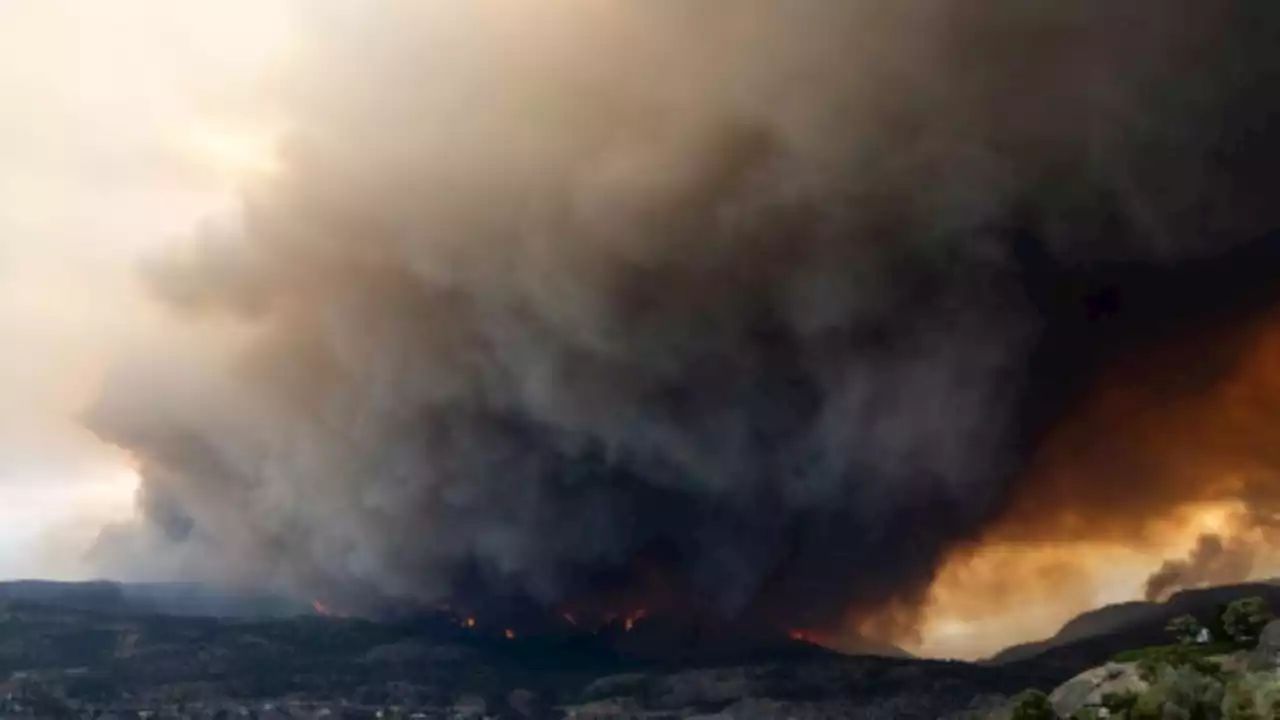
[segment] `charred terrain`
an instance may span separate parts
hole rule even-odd
[[[769,704],[863,708],[874,717],[932,717],[938,712],[966,707],[975,697],[1045,684],[1056,678],[1036,676],[1034,669],[995,669],[963,664],[880,657],[847,657],[783,634],[745,639],[741,633],[695,633],[657,618],[619,619],[588,631],[563,623],[555,629],[513,631],[434,611],[375,621],[306,613],[273,617],[246,614],[255,603],[242,604],[239,617],[203,617],[177,613],[178,603],[164,607],[122,599],[129,588],[107,584],[62,586],[45,583],[34,590],[18,585],[0,587],[4,610],[0,627],[0,668],[11,677],[7,688],[40,717],[67,716],[99,708],[117,711],[166,711],[180,718],[235,708],[290,708],[294,716],[311,717],[327,708],[355,718],[397,708],[408,714],[550,717],[567,714],[623,717],[652,712],[672,716],[713,713],[744,702],[765,703],[749,714],[772,718],[784,710]]]
[[[1107,607],[1080,617],[1044,643],[1012,649],[980,664],[869,655],[848,657],[784,635],[698,634],[656,618],[619,619],[591,630],[566,625],[525,634],[432,610],[376,620],[327,616],[278,598],[231,598],[195,586],[29,583],[0,584],[0,670],[4,675],[5,717],[129,717],[148,712],[158,717],[232,717],[252,712],[257,717],[424,717],[585,718],[684,717],[721,714],[734,718],[835,717],[880,718],[962,717],[1000,704],[1025,688],[1049,689],[1129,648],[1166,642],[1164,627],[1170,617],[1189,612],[1207,617],[1228,600],[1262,594],[1280,602],[1280,587],[1263,584],[1185,592],[1167,602]],[[221,615],[200,615],[216,603]]]

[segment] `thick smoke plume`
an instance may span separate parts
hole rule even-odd
[[[1186,559],[1166,561],[1146,582],[1146,600],[1164,600],[1179,590],[1240,581],[1247,579],[1253,567],[1254,553],[1252,548],[1245,544],[1238,544],[1215,534],[1204,534],[1198,540],[1196,546]]]
[[[1273,562],[1267,563],[1268,556],[1274,556],[1280,545],[1280,517],[1255,509],[1234,512],[1224,519],[1225,528],[1216,532],[1207,532],[1198,537],[1195,546],[1185,558],[1169,560],[1147,578],[1145,590],[1146,600],[1164,600],[1181,590],[1247,581],[1259,569],[1278,570]]]
[[[1014,536],[1043,518],[1117,501],[1128,489],[1024,467],[1047,431],[1058,428],[1103,367],[1137,347],[1166,302],[1198,303],[1207,293],[1195,269],[1221,255],[1230,268],[1259,266],[1246,257],[1277,220],[1268,180],[1274,171],[1278,14],[1268,2],[1145,1],[663,2],[368,3],[315,17],[283,97],[291,122],[278,175],[246,192],[244,217],[234,232],[202,238],[146,269],[158,296],[217,333],[241,326],[227,353],[166,348],[121,368],[88,420],[101,436],[134,452],[145,478],[140,500],[153,527],[140,537],[103,538],[104,559],[128,540],[178,563],[184,573],[246,583],[275,582],[352,607],[374,595],[408,595],[428,601],[526,598],[551,606],[642,604],[683,612],[827,629],[886,609],[905,628],[951,549],[984,536],[994,522]],[[1215,379],[1226,372],[1193,355],[1187,367]],[[1188,327],[1214,326],[1207,315],[1188,314]],[[1130,278],[1145,296],[1130,309]]]

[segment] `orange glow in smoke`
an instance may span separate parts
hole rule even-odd
[[[510,629],[505,629],[504,634],[505,638],[512,641],[515,637],[514,631]]]
[[[627,616],[624,621],[624,625],[625,631],[630,632],[634,627],[636,622],[647,616],[647,610],[642,608]]]
[[[335,616],[331,609],[319,600],[317,599],[312,601],[312,607],[317,614],[328,617]]]
[[[938,574],[923,614],[920,642],[908,648],[929,655],[979,657],[1011,643],[1050,635],[1079,612],[1104,604],[1143,598],[1145,579],[1166,561],[1186,559],[1202,535],[1219,536],[1230,546],[1256,550],[1256,561],[1246,575],[1254,578],[1275,576],[1280,539],[1267,518],[1280,515],[1280,319],[1280,313],[1189,342],[1184,338],[1143,349],[1107,371],[1041,446],[1009,507],[976,545],[955,550]],[[1201,355],[1213,351],[1211,370],[1189,375],[1185,369],[1207,365]],[[1238,577],[1212,576],[1213,584],[1247,580],[1243,572]]]

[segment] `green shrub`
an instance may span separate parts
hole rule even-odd
[[[1056,715],[1046,694],[1038,690],[1027,690],[1015,697],[1011,720],[1055,720]]]
[[[1128,710],[1124,716],[1126,720],[1164,720],[1164,702],[1159,693],[1148,691],[1137,698],[1133,706]]]
[[[1191,664],[1159,666],[1153,669],[1149,688],[1140,694],[1108,695],[1103,698],[1104,705],[1110,712],[1111,717],[1126,720],[1220,720],[1224,701],[1225,685],[1221,672],[1215,666],[1213,674],[1202,672]]]
[[[1233,639],[1242,644],[1249,644],[1257,641],[1263,628],[1275,617],[1271,609],[1265,600],[1259,597],[1252,597],[1232,602],[1223,613],[1222,622],[1225,632]]]
[[[1265,716],[1257,704],[1253,695],[1246,692],[1235,692],[1229,691],[1224,698],[1222,710],[1224,720],[1268,720],[1269,716]]]
[[[1196,645],[1203,627],[1194,616],[1187,614],[1172,619],[1166,627],[1166,631],[1173,635],[1177,642],[1184,645]]]
[[[1210,655],[1225,653],[1240,646],[1234,642],[1227,646],[1176,645],[1148,648],[1125,653],[1137,666],[1137,672],[1150,686],[1142,693],[1108,693],[1101,702],[1114,720],[1277,720],[1280,716],[1280,678],[1273,673],[1229,674]],[[1237,641],[1258,633],[1271,615],[1265,604],[1252,599],[1232,604],[1223,617],[1223,624],[1230,628]],[[1092,720],[1096,715],[1077,714],[1072,720]]]
[[[1233,641],[1221,641],[1204,645],[1170,645],[1154,646],[1127,650],[1117,654],[1112,660],[1118,663],[1137,663],[1149,658],[1154,659],[1159,662],[1181,661],[1185,662],[1193,658],[1204,658],[1231,653],[1242,648],[1239,644]]]
[[[1152,694],[1159,696],[1164,702],[1165,718],[1178,718],[1188,720],[1205,720],[1218,717],[1224,698],[1225,687],[1221,674],[1206,674],[1189,665],[1177,667],[1168,667],[1161,671],[1158,681],[1151,689]]]
[[[1107,709],[1112,717],[1128,711],[1135,705],[1139,698],[1139,694],[1133,691],[1123,692],[1109,692],[1104,694],[1101,699],[1102,706]]]
[[[1201,674],[1216,677],[1221,677],[1220,665],[1210,657],[1223,651],[1221,647],[1203,646],[1172,645],[1149,648],[1123,654],[1128,660],[1116,660],[1122,662],[1136,662],[1139,676],[1148,683],[1156,682],[1163,668],[1190,668]]]
[[[1280,715],[1280,681],[1273,675],[1265,673],[1253,673],[1230,682],[1226,688],[1221,708],[1223,720],[1270,720]]]

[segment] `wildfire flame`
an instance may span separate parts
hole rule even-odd
[[[504,632],[506,639],[511,640],[515,639],[515,634],[513,630],[507,628]]]
[[[625,618],[624,625],[625,631],[630,632],[633,628],[636,622],[647,616],[647,610],[642,608],[629,615]]]
[[[321,616],[330,617],[334,616],[333,611],[326,605],[318,599],[312,600],[312,606],[315,612]]]
[[[476,621],[474,617],[468,617],[462,623],[465,628],[474,628],[476,625]]]

